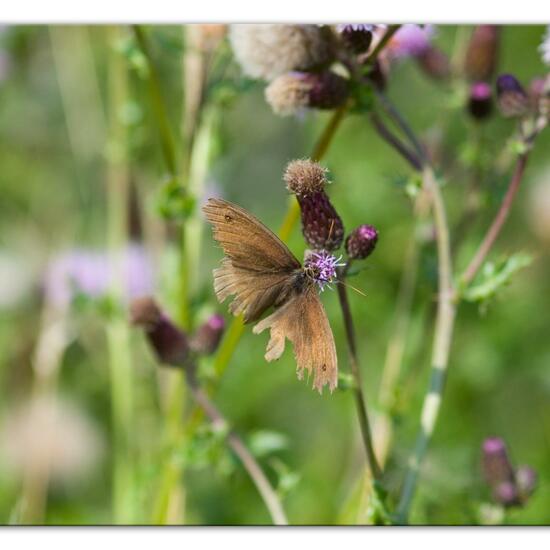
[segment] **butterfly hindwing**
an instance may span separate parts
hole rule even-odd
[[[321,392],[324,385],[328,384],[331,391],[337,386],[337,355],[333,335],[325,311],[315,288],[310,286],[304,293],[296,294],[273,313],[261,321],[253,328],[253,332],[257,334],[270,327],[270,335],[265,357],[268,362],[279,358],[284,350],[286,337],[292,342],[297,365],[298,378],[302,379],[304,370],[314,374],[313,387]]]

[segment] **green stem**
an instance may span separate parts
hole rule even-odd
[[[397,511],[397,520],[401,523],[406,523],[414,494],[421,464],[433,435],[440,410],[448,364],[456,311],[454,299],[454,288],[452,278],[452,265],[449,232],[445,207],[441,193],[431,167],[426,166],[422,173],[425,190],[430,193],[432,201],[436,231],[438,260],[438,304],[432,354],[432,360],[431,381],[423,403],[421,415],[421,427],[417,438],[414,452],[409,461],[401,496]]]
[[[393,25],[389,25],[387,31],[370,54],[369,55],[365,63],[365,64],[369,64],[373,62],[377,58],[380,53],[386,46],[394,35],[399,29],[402,26],[399,24],[395,24]]]
[[[375,454],[370,425],[367,411],[366,398],[364,393],[361,373],[358,358],[354,326],[346,288],[343,283],[346,275],[346,268],[339,274],[339,284],[337,284],[338,295],[345,326],[351,371],[355,382],[353,391],[354,393],[363,442],[367,459],[373,478],[375,482],[380,480],[382,473]]]
[[[134,519],[133,459],[130,446],[130,436],[133,432],[132,371],[128,325],[117,310],[107,322],[107,334],[111,380],[111,396],[114,448],[113,512],[115,523],[131,523]],[[114,270],[111,286],[111,293],[115,303],[119,303],[123,297],[123,256],[127,242],[127,212],[129,181],[126,146],[127,140],[126,129],[120,117],[121,110],[127,99],[127,76],[125,64],[119,53],[112,46],[109,52],[109,119],[110,147],[107,174],[108,241],[111,259]],[[119,28],[110,29],[111,42],[115,41],[119,34]]]

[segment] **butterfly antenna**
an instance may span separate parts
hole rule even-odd
[[[364,292],[357,288],[351,285],[340,280],[337,280],[336,282],[345,286],[346,287],[348,287],[359,294],[364,297],[368,297],[367,296]]]

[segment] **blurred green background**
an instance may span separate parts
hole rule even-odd
[[[132,34],[125,28],[12,26],[0,30],[0,425],[0,521],[63,524],[157,523],[158,494],[168,465],[184,466],[183,482],[167,481],[174,491],[164,520],[194,524],[270,524],[266,509],[240,464],[202,424],[166,449],[166,392],[177,373],[159,370],[141,332],[131,328],[109,300],[78,294],[69,306],[55,298],[56,284],[69,288],[52,266],[76,251],[93,256],[81,269],[93,271],[104,260],[113,223],[108,183],[118,144],[109,137],[113,62],[128,70],[128,82],[115,116],[128,142],[130,237],[141,244],[135,269],[147,271],[135,285],[154,294],[172,315],[178,316],[179,269],[174,224],[165,224],[158,212],[167,178],[158,137],[156,117]],[[538,489],[526,506],[509,511],[506,522],[518,524],[550,523],[550,170],[550,132],[538,139],[516,205],[492,256],[524,250],[536,257],[484,311],[472,303],[460,306],[443,409],[414,502],[411,523],[467,524],[480,522],[480,505],[491,501],[480,472],[480,446],[483,439],[494,434],[507,440],[514,463],[531,465],[539,474]],[[355,523],[359,514],[358,485],[365,467],[352,397],[345,389],[321,396],[296,379],[291,351],[273,365],[263,360],[267,335],[254,336],[248,327],[225,373],[212,383],[214,400],[234,428],[251,446],[273,483],[279,486],[290,521],[295,524]],[[355,113],[345,119],[323,163],[331,170],[330,196],[349,230],[361,223],[375,224],[381,234],[377,249],[351,283],[367,295],[351,294],[370,415],[377,415],[379,381],[394,320],[395,302],[413,222],[411,204],[403,185],[411,170],[375,133],[366,117]],[[280,225],[288,204],[281,176],[288,161],[308,156],[329,114],[312,112],[297,118],[277,118],[263,99],[263,83],[249,82],[219,110],[212,163],[208,167],[203,195],[216,193],[245,207],[274,230]],[[466,154],[471,123],[455,92],[426,78],[411,59],[393,67],[388,92],[419,134],[443,150],[437,170],[444,175],[451,225],[458,220],[464,201],[468,174],[459,164]],[[402,374],[393,411],[396,429],[386,476],[391,499],[397,494],[419,422],[419,411],[428,380],[436,288],[435,243],[429,238],[422,251]],[[147,27],[172,129],[177,136],[182,116],[182,57],[185,53],[182,27]],[[499,72],[512,72],[525,84],[546,72],[537,50],[544,26],[505,26],[498,63]],[[213,297],[211,271],[221,256],[204,227],[191,306],[195,326],[213,312],[228,313]],[[113,366],[118,348],[130,368],[126,379],[131,415],[122,418],[129,473],[115,473],[112,403],[126,397],[113,395]],[[457,272],[464,268],[494,214],[511,169],[503,175],[486,174],[483,209],[469,228],[456,260]],[[514,123],[494,115],[484,126],[486,154],[497,157],[514,131]],[[342,371],[348,371],[343,324],[334,291],[322,295],[335,336]],[[450,55],[461,27],[439,25],[434,43]],[[118,474],[131,492],[117,506],[113,503],[113,479]],[[306,247],[297,227],[288,245],[299,258]],[[240,72],[229,54],[221,59],[231,76]],[[113,340],[129,338],[129,357]],[[182,394],[184,414],[192,414],[190,396]],[[208,378],[213,360],[207,359],[203,367]],[[35,507],[24,516],[28,499]]]

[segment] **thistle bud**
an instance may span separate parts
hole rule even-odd
[[[314,250],[325,250],[330,251],[338,249],[342,243],[344,235],[344,229],[342,221],[330,201],[324,190],[325,185],[327,184],[326,171],[321,165],[310,160],[294,160],[288,165],[284,175],[284,179],[290,192],[296,195],[301,211],[302,229],[304,237],[308,245]]]
[[[378,232],[374,226],[366,224],[363,224],[358,227],[348,235],[345,246],[348,255],[350,259],[365,259],[373,252],[378,240]]]
[[[203,324],[199,327],[191,339],[190,345],[192,350],[197,353],[204,355],[209,355],[215,352],[221,340],[225,326],[224,318],[218,314],[214,314]]]
[[[416,58],[416,59],[420,67],[427,76],[435,80],[439,81],[448,79],[450,75],[450,65],[448,57],[446,54],[437,48],[430,45],[421,53]]]
[[[304,108],[331,109],[337,108],[344,103],[348,96],[348,81],[342,77],[332,72],[327,71],[322,73],[315,73],[293,72],[277,77],[265,90],[265,97],[275,113],[282,116],[292,115]]]
[[[473,81],[489,80],[492,76],[496,68],[500,36],[500,30],[498,26],[494,25],[479,25],[474,30],[467,49],[465,60],[465,71],[468,78]]]
[[[143,297],[133,301],[130,308],[130,316],[132,324],[143,328],[147,336],[148,340],[156,355],[159,362],[166,365],[177,366],[183,366],[188,357],[189,353],[189,345],[187,335],[181,330],[164,314],[156,303],[152,297]]]
[[[531,83],[529,89],[529,94],[531,103],[533,110],[538,112],[543,115],[547,116],[550,112],[550,75],[545,78],[535,78]]]
[[[520,117],[525,115],[529,110],[530,104],[529,97],[517,79],[512,74],[503,74],[498,77],[496,85],[498,104],[501,114],[505,117]]]
[[[505,442],[500,438],[492,437],[487,439],[483,442],[482,451],[482,463],[484,476],[488,484],[494,489],[502,483],[514,481],[514,470],[509,458]]]
[[[373,29],[372,25],[362,24],[341,24],[343,25],[338,25],[337,30],[345,47],[350,51],[356,54],[359,54],[367,52],[372,42],[373,37],[372,30]]]
[[[516,506],[520,504],[520,500],[518,490],[516,486],[513,482],[509,481],[505,481],[498,484],[493,490],[493,497],[495,501],[505,507],[509,507]]]
[[[537,475],[536,471],[532,468],[524,465],[517,468],[515,475],[515,479],[518,490],[521,497],[524,502],[533,493],[536,488],[537,482]]]
[[[471,116],[476,120],[481,121],[487,118],[491,114],[493,101],[492,100],[492,93],[490,85],[484,82],[478,82],[471,85],[468,103],[468,110]]]

